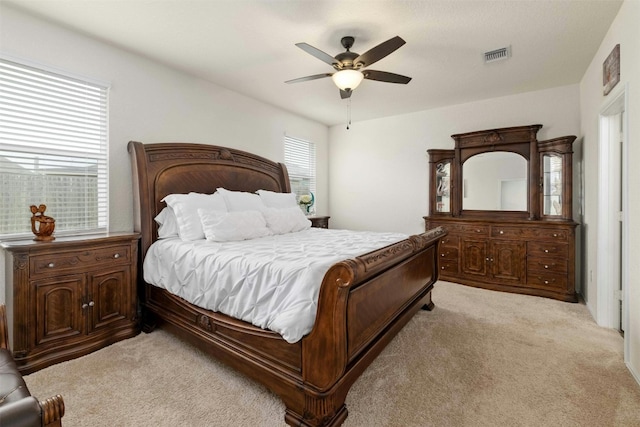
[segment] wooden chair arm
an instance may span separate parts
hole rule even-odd
[[[42,409],[42,425],[45,427],[61,427],[61,419],[65,412],[65,407],[63,399],[61,395],[57,395],[40,402]]]

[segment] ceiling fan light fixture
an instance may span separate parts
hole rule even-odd
[[[361,83],[365,76],[359,71],[351,69],[346,69],[337,72],[332,75],[332,79],[336,86],[342,90],[354,90]]]

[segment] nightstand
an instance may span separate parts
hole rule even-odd
[[[329,228],[329,220],[330,216],[311,216],[307,218],[312,222],[312,227],[319,228]]]
[[[139,234],[133,233],[103,233],[94,235],[59,237],[50,242],[37,242],[32,240],[6,241],[0,244],[6,251],[7,264],[6,298],[14,358],[21,373],[28,374],[53,364],[79,357],[126,338],[135,336],[138,332],[136,287],[137,279],[137,259]]]

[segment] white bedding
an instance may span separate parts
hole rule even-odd
[[[311,331],[315,319],[319,289],[324,275],[334,263],[363,254],[409,237],[399,233],[366,232],[312,228],[304,231],[243,241],[223,242],[219,243],[202,240],[184,242],[177,238],[159,240],[150,246],[144,261],[144,278],[146,282],[165,289],[200,307],[220,312],[263,328],[278,332],[287,342],[294,343]]]

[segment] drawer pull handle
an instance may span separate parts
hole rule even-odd
[[[553,237],[558,237],[558,235],[559,234],[555,233],[554,232]]]
[[[476,229],[476,232],[479,233],[482,231],[480,229]]]
[[[441,257],[445,257],[445,254],[443,253],[442,252]]]
[[[48,268],[52,268],[55,267],[55,263],[51,262],[48,264],[47,265]]]
[[[503,230],[500,230],[499,234],[502,234],[500,235],[504,234],[504,231]]]
[[[544,265],[544,268],[547,269],[550,267],[548,265]]]
[[[445,270],[445,267],[443,266],[442,265],[441,270]]]
[[[544,250],[545,253],[549,253],[549,250],[547,249]]]
[[[83,303],[82,305],[82,309],[86,309],[88,306],[88,304],[87,303]]]
[[[545,284],[549,284],[549,281],[547,280],[544,281]]]
[[[90,301],[88,305],[91,307],[93,307],[95,305],[94,301]]]
[[[114,254],[113,257],[114,259],[118,259],[120,256],[120,254],[118,253]]]

